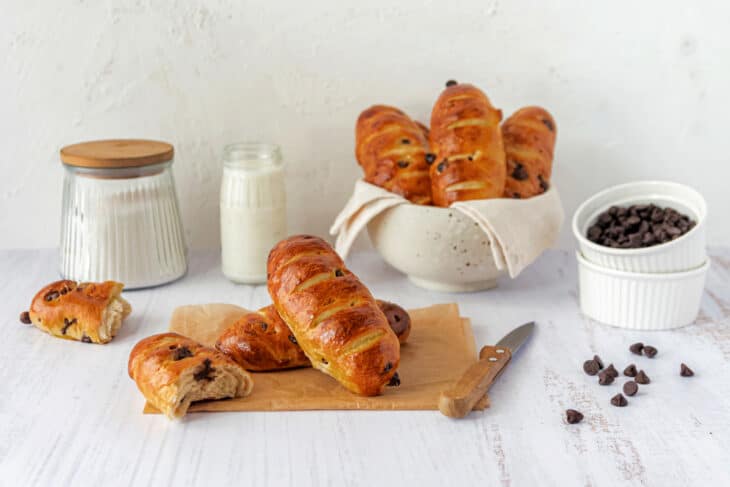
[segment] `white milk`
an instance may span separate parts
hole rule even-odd
[[[284,177],[279,148],[273,145],[259,144],[237,144],[226,147],[224,154],[224,165],[220,199],[220,211],[222,258],[222,269],[225,276],[234,282],[252,284],[266,282],[266,263],[269,251],[279,241],[286,237],[286,199]]]

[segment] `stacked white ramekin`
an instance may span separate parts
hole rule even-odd
[[[656,181],[643,181],[614,186],[598,193],[583,203],[575,212],[572,223],[573,232],[578,242],[578,256],[580,305],[584,314],[593,319],[614,326],[644,330],[665,330],[693,323],[698,313],[709,263],[705,247],[705,225],[707,210],[704,198],[695,190],[679,183]],[[611,248],[589,241],[586,237],[587,230],[601,213],[612,206],[626,206],[649,203],[674,209],[696,221],[696,225],[681,237],[666,243],[644,248],[630,249]]]

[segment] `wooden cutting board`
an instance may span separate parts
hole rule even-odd
[[[365,397],[350,393],[329,376],[310,368],[271,372],[252,373],[255,385],[249,397],[194,403],[188,411],[280,411],[305,410],[437,410],[440,392],[452,385],[477,358],[474,340],[469,320],[460,317],[457,304],[441,304],[425,308],[409,310],[412,322],[412,329],[407,343],[401,347],[401,362],[398,371],[401,381],[399,387],[387,387],[381,396]],[[213,345],[222,330],[247,311],[237,306],[225,304],[205,304],[179,307],[174,311],[169,329],[207,345]],[[488,407],[488,397],[484,397],[473,409],[480,410]],[[154,407],[147,403],[144,413],[158,413]]]

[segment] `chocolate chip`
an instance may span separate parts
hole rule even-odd
[[[612,374],[606,372],[606,371],[602,371],[598,374],[599,380],[599,384],[602,385],[609,385],[613,383],[615,378]]]
[[[603,369],[604,368],[604,364],[600,357],[598,355],[594,355],[593,360],[596,361],[599,367],[599,369]]]
[[[634,380],[639,384],[645,385],[650,383],[650,379],[645,373],[643,370],[640,370],[636,376]]]
[[[685,377],[689,377],[694,376],[694,372],[685,364],[681,362],[680,372],[680,376]]]
[[[568,409],[567,411],[566,409],[566,421],[570,424],[575,424],[581,422],[584,418],[583,414],[576,410],[572,409]]]
[[[524,167],[521,163],[517,162],[513,171],[511,175],[511,177],[519,181],[525,180],[529,178],[529,175]]]
[[[408,167],[409,163],[410,162],[406,161],[400,160],[402,161],[398,161],[398,165],[400,168],[404,168]]]
[[[611,364],[606,368],[604,370],[605,372],[611,375],[615,378],[619,377],[620,374],[619,373],[615,368],[613,364]]]
[[[291,343],[296,344],[294,345],[298,344],[298,342],[294,335],[290,334],[288,337]]]
[[[195,381],[200,381],[205,380],[209,381],[213,380],[210,374],[216,370],[211,366],[211,362],[212,363],[210,359],[206,358],[203,363],[203,368],[196,372],[195,372],[193,376]]]
[[[453,86],[458,84],[458,82],[452,79],[450,80],[449,80],[445,83],[446,87],[448,87]]]
[[[595,376],[600,370],[599,364],[596,361],[592,359],[584,362],[583,367],[584,372],[587,374],[591,376]]]
[[[45,302],[49,302],[53,300],[58,298],[60,295],[58,291],[54,290],[53,291],[49,291],[44,297]]]
[[[517,192],[513,192],[512,197],[515,199],[521,199],[521,194]]]
[[[336,277],[342,277],[344,274],[342,270],[340,269],[336,269],[335,274]]]
[[[628,402],[626,398],[620,393],[612,397],[610,401],[613,406],[620,407],[624,407],[628,405]]]
[[[425,155],[425,159],[428,165],[431,165],[436,159],[436,155],[432,153],[426,153]]]
[[[647,357],[649,358],[653,358],[657,355],[658,351],[655,347],[646,345],[648,346],[644,346],[643,350],[643,354]]]
[[[600,226],[596,224],[596,225],[591,226],[588,230],[587,235],[587,237],[590,241],[595,242],[599,241],[600,238],[603,232],[603,231]]]
[[[403,144],[407,144],[406,145],[410,144],[410,140],[405,138],[401,140],[402,145]]]
[[[387,362],[384,368],[384,372],[386,373],[392,369],[392,364],[391,362]]]
[[[627,381],[623,386],[623,393],[630,397],[635,395],[638,391],[638,386],[636,382],[634,381]]]
[[[64,318],[64,326],[63,326],[61,331],[63,335],[66,335],[68,328],[74,324],[78,322],[77,321],[76,317],[70,320],[66,318]]]
[[[552,133],[554,130],[554,126],[551,120],[547,119],[542,119],[541,121]]]
[[[636,377],[637,373],[637,369],[635,365],[631,364],[625,368],[623,372],[624,375],[628,377]]]
[[[178,361],[193,356],[193,354],[188,347],[184,346],[175,349],[173,353],[173,359],[174,361]]]
[[[396,372],[391,378],[387,385],[391,387],[396,387],[400,385],[401,383],[398,373]]]
[[[324,365],[328,365],[328,361],[323,357],[322,356],[321,361]]]
[[[538,178],[540,186],[540,187],[543,191],[543,192],[548,190],[549,189],[549,185],[547,181],[546,182],[541,174],[538,174]]]
[[[437,172],[440,173],[447,167],[447,161],[445,160],[438,164],[437,168]]]
[[[259,323],[260,327],[263,330],[261,331],[266,331],[268,327],[268,325],[267,323],[262,321],[262,322]]]
[[[84,334],[81,341],[85,343],[92,343],[92,339]]]
[[[32,323],[29,312],[27,311],[23,311],[22,313],[21,311],[19,318],[21,323],[26,324],[32,324]]]
[[[644,343],[639,342],[631,345],[630,345],[629,349],[631,353],[638,355],[642,355],[644,347]]]

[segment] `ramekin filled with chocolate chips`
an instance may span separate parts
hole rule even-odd
[[[572,225],[578,244],[579,289],[581,309],[585,315],[603,323],[621,327],[646,330],[661,330],[687,325],[695,320],[698,312],[709,262],[705,248],[705,235],[706,203],[698,192],[682,184],[670,182],[648,181],[624,184],[601,191],[582,204],[574,215]]]
[[[662,273],[687,271],[702,266],[707,259],[705,247],[705,222],[707,210],[704,198],[696,190],[675,182],[647,181],[630,183],[612,187],[598,193],[584,202],[574,214],[572,225],[580,252],[586,260],[605,268],[621,271],[651,273]]]

